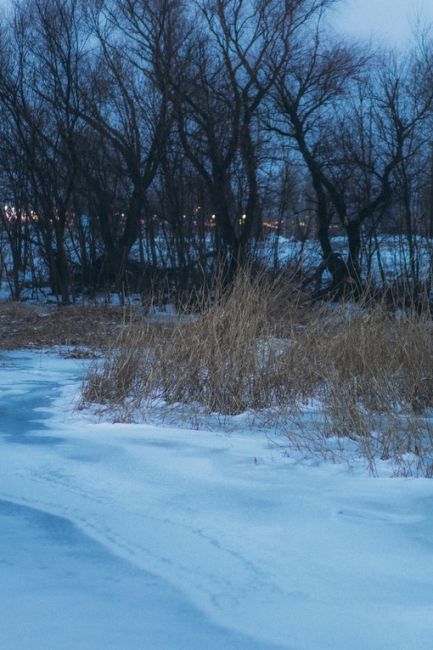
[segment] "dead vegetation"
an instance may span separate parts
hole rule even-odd
[[[107,337],[116,336],[117,331],[125,322],[125,314],[123,309],[119,307],[101,306],[74,306],[61,307],[45,305],[28,305],[23,303],[9,302],[0,303],[0,349],[7,350],[17,348],[43,348],[55,346],[70,346],[75,348],[74,354],[79,354],[78,348],[97,350],[106,347]]]
[[[264,408],[274,402],[278,381],[284,381],[287,389],[287,377],[278,378],[282,339],[275,336],[281,333],[282,322],[271,317],[272,306],[277,293],[265,276],[252,281],[247,275],[240,275],[230,290],[218,289],[216,296],[199,301],[199,316],[187,319],[179,319],[164,329],[156,328],[148,321],[133,323],[123,331],[106,352],[106,360],[102,368],[90,373],[84,394],[87,400],[139,408],[145,400],[157,396],[169,403],[184,403],[205,405],[207,411],[225,414],[239,413],[248,408]]]
[[[279,284],[264,276],[253,279],[241,274],[230,291],[218,290],[211,300],[204,301],[196,318],[176,320],[164,327],[155,327],[148,319],[136,320],[119,330],[106,349],[105,361],[91,369],[83,388],[83,402],[98,402],[127,420],[138,409],[145,413],[157,397],[168,405],[186,404],[203,412],[233,415],[248,410],[283,430],[295,446],[328,455],[328,440],[351,440],[372,469],[377,459],[394,459],[402,473],[433,474],[433,427],[426,416],[433,405],[433,324],[431,319],[413,313],[396,315],[377,304],[373,307],[350,304],[317,308],[305,307],[300,298],[289,300]],[[305,406],[313,398],[321,406],[314,422],[305,415]]]

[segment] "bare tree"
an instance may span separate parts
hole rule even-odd
[[[44,0],[35,0],[31,3],[16,4],[12,24],[8,30],[10,47],[5,54],[0,81],[0,96],[4,107],[8,114],[17,149],[21,155],[21,163],[26,166],[29,180],[28,187],[31,191],[26,204],[38,215],[35,222],[44,256],[48,265],[51,285],[54,292],[61,295],[63,301],[68,302],[70,298],[68,261],[65,246],[65,230],[78,168],[74,146],[75,138],[79,125],[76,117],[70,109],[82,44],[76,21],[79,10],[76,0],[57,0],[49,3]]]
[[[88,13],[88,21],[98,46],[90,65],[82,72],[80,80],[80,94],[81,102],[78,115],[119,156],[125,194],[125,207],[122,213],[122,231],[116,238],[115,229],[109,231],[109,221],[106,215],[101,224],[106,243],[105,262],[110,278],[125,282],[125,272],[128,268],[128,257],[132,246],[139,239],[146,200],[146,195],[155,177],[169,132],[170,120],[166,95],[154,82],[152,63],[145,54],[137,65],[138,54],[134,52],[126,37],[125,13],[134,5],[143,9],[143,20],[152,16],[148,5],[156,3],[106,2],[93,2]],[[152,50],[157,47],[159,35],[149,30],[146,34],[146,40],[142,47]],[[161,4],[161,13],[166,9]]]

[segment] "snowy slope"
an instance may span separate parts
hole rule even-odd
[[[433,635],[433,481],[371,478],[361,468],[301,462],[257,432],[241,429],[233,433],[188,430],[165,426],[98,423],[92,415],[70,411],[81,369],[77,362],[43,354],[25,352],[0,355],[0,647],[8,650],[77,649],[246,650],[286,648],[292,650],[431,650]]]

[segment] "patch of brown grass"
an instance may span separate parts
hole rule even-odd
[[[199,315],[191,319],[175,321],[163,328],[153,326],[148,320],[134,321],[121,330],[106,351],[105,361],[91,369],[83,388],[83,401],[99,402],[129,417],[131,411],[145,407],[155,398],[161,398],[168,404],[198,405],[208,413],[235,414],[248,410],[274,418],[300,448],[304,444],[327,457],[326,439],[352,439],[372,469],[376,458],[392,458],[408,473],[406,455],[418,459],[413,466],[424,475],[433,473],[433,429],[425,415],[433,405],[433,322],[413,314],[397,317],[379,306],[369,309],[361,306],[345,305],[334,308],[325,307],[315,310],[290,299],[279,283],[265,276],[253,277],[241,273],[230,290],[219,289],[211,300],[203,302]],[[291,423],[305,421],[303,405],[310,397],[319,400],[322,409],[312,428],[299,426],[295,436]]]
[[[71,305],[66,307],[30,305],[22,303],[6,302],[0,304],[0,349],[7,350],[17,348],[45,348],[57,345],[72,346],[78,346],[84,348],[99,349],[106,346],[107,338],[117,334],[117,330],[125,321],[125,314],[123,309],[119,307],[101,306],[100,307]]]
[[[304,361],[304,350],[298,338],[305,327],[298,317],[306,312],[293,297],[290,303],[282,299],[282,286],[265,275],[253,277],[243,272],[229,289],[218,288],[212,299],[202,299],[198,316],[187,320],[179,319],[163,329],[152,327],[148,321],[132,324],[124,330],[107,350],[104,364],[91,370],[84,388],[84,399],[124,407],[128,413],[154,397],[160,397],[168,403],[199,404],[209,412],[227,415],[239,413],[249,409],[261,409],[296,400],[300,395],[304,397],[312,392],[317,384],[319,377]]]

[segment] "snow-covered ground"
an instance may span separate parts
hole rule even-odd
[[[408,240],[403,236],[380,234],[375,243],[371,242],[370,246],[364,245],[361,255],[362,274],[371,279],[380,286],[385,282],[390,283],[399,280],[411,278]],[[310,273],[317,269],[323,259],[318,239],[309,239],[303,242],[282,235],[274,236],[270,235],[258,245],[255,253],[259,259],[272,266],[276,262],[282,266],[287,265],[301,269],[306,273]],[[51,290],[43,284],[48,282],[45,264],[35,249],[33,253],[34,264],[38,272],[40,286],[37,290],[31,287],[35,280],[29,270],[21,279],[23,285],[21,292],[21,299],[27,302],[57,302],[57,297],[51,294]],[[416,274],[420,280],[430,280],[433,255],[433,240],[420,236],[415,236],[413,240]],[[179,262],[165,237],[157,237],[155,241],[157,254],[157,262],[162,268],[169,269]],[[333,250],[346,259],[348,254],[347,239],[343,236],[333,236],[331,240]],[[0,280],[0,302],[11,298],[11,287],[5,279]],[[102,303],[119,304],[119,295],[115,293],[98,295],[96,301]],[[12,259],[5,243],[2,253],[5,269],[12,270]],[[131,259],[137,261],[141,259],[138,242],[131,249]],[[81,263],[75,246],[69,249],[70,259],[77,264]],[[131,295],[126,298],[127,304],[141,304],[140,295]],[[197,246],[191,241],[190,256],[192,260],[197,259]],[[213,241],[211,235],[207,235],[206,242],[209,254],[213,249]],[[76,303],[89,302],[86,296],[76,295]],[[154,263],[146,250],[143,255],[146,262]],[[326,270],[323,277],[328,278]]]
[[[410,278],[410,257],[407,239],[403,236],[381,234],[378,238],[376,245],[371,245],[370,249],[364,247],[361,254],[361,266],[364,276],[369,275],[379,286],[385,281],[389,283],[399,279]],[[259,247],[257,252],[260,258],[271,261],[275,255],[275,246],[277,246],[277,258],[280,265],[286,264],[298,266],[308,273],[314,271],[322,261],[322,255],[318,240],[310,239],[303,242],[279,235],[277,239],[269,238]],[[427,280],[431,271],[431,265],[433,257],[433,241],[421,236],[415,236],[413,242],[414,246],[415,268],[421,280]],[[333,250],[341,255],[343,259],[347,259],[348,253],[347,239],[342,236],[333,236],[331,240]]]
[[[106,424],[88,413],[71,411],[82,368],[78,362],[40,353],[18,352],[0,354],[0,648],[7,650],[277,650],[431,650],[433,642],[433,481],[421,479],[371,478],[363,468],[302,461],[280,441],[278,446],[261,432],[240,426],[232,432],[193,430],[150,424]]]

